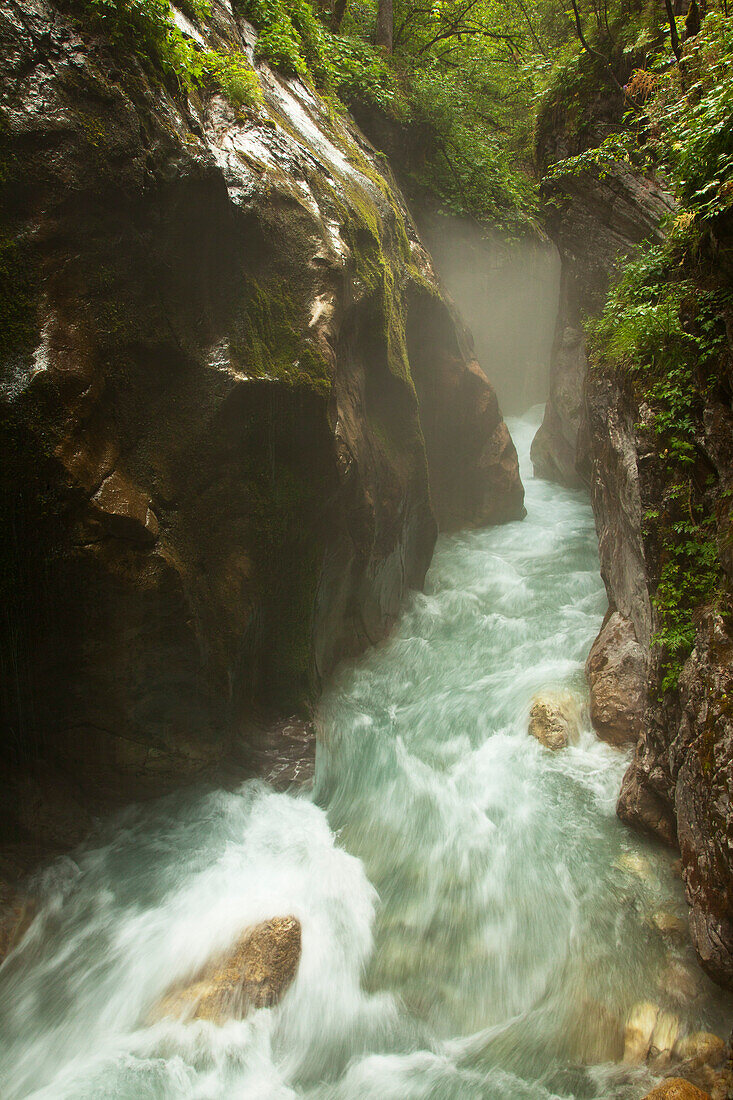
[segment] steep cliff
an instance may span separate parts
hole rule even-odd
[[[630,673],[619,668],[614,685],[623,710],[644,686],[645,707],[639,711],[635,757],[624,779],[617,810],[622,819],[672,845],[679,844],[690,912],[690,932],[701,963],[715,980],[733,989],[733,813],[729,796],[733,779],[733,720],[728,699],[733,685],[730,604],[730,498],[733,479],[732,351],[729,343],[708,360],[688,355],[689,387],[684,393],[685,435],[691,450],[683,451],[668,419],[668,392],[679,385],[679,377],[663,388],[639,378],[627,377],[604,359],[588,372],[586,391],[588,466],[599,535],[602,568],[615,618],[630,624],[644,659]],[[596,644],[608,663],[618,662],[618,638],[602,638]],[[688,319],[692,332],[697,322],[691,313]]]
[[[702,235],[689,218],[680,221],[666,244],[628,271],[595,333],[595,361],[586,378],[582,461],[588,475],[599,534],[600,557],[613,618],[626,634],[602,632],[587,664],[593,696],[599,691],[599,669],[611,684],[610,696],[618,702],[611,722],[617,732],[631,712],[630,740],[638,736],[634,759],[624,779],[617,810],[622,819],[679,848],[691,915],[689,930],[702,965],[717,982],[733,988],[733,815],[729,798],[733,773],[733,728],[728,701],[733,649],[730,622],[730,498],[733,479],[729,219],[722,217]],[[625,645],[634,647],[631,664],[620,659]]]
[[[7,0],[0,8],[1,363],[3,556],[1,673],[3,757],[20,775],[54,767],[77,792],[129,795],[195,775],[227,751],[257,708],[301,707],[337,662],[385,636],[407,589],[421,587],[438,528],[519,518],[523,497],[514,448],[466,330],[443,294],[399,193],[350,119],[337,116],[302,82],[282,78],[262,64],[248,70],[244,96],[188,88],[93,26],[84,4]],[[203,26],[175,14],[191,49],[253,65],[253,30],[220,0]],[[14,797],[3,808],[4,831],[22,842],[43,826],[18,820]]]
[[[731,188],[715,159],[730,147],[690,122],[697,104],[723,87],[716,67],[719,47],[693,43],[684,69],[672,69],[657,101],[650,104],[636,135],[652,142],[653,154],[626,139],[629,158],[596,148],[618,125],[624,101],[599,83],[596,96],[584,95],[582,123],[550,106],[540,119],[538,153],[545,166],[571,154],[574,160],[553,170],[545,189],[556,205],[549,222],[563,261],[560,312],[547,414],[532,448],[536,472],[568,484],[588,483],[598,530],[601,567],[610,609],[585,666],[591,693],[591,714],[599,735],[613,743],[636,742],[635,756],[623,782],[617,810],[621,819],[679,848],[690,911],[690,930],[701,964],[718,983],[733,988],[733,814],[730,801],[733,761],[733,734],[728,704],[731,662],[730,591],[730,497],[733,466],[731,395]],[[667,165],[669,190],[627,161]],[[655,90],[657,78],[641,73],[636,84]],[[679,201],[685,206],[676,219],[668,217]],[[592,340],[590,366],[587,351],[588,318]],[[632,263],[635,244],[646,241]],[[680,170],[680,149],[688,159]]]
[[[536,476],[577,488],[585,479],[575,463],[583,402],[582,393],[587,360],[583,317],[599,313],[613,274],[641,241],[660,241],[660,220],[675,207],[671,197],[658,180],[638,174],[622,161],[596,169],[564,172],[559,161],[593,148],[618,127],[624,108],[623,97],[614,94],[595,74],[593,84],[583,88],[582,115],[580,122],[568,104],[578,107],[567,89],[559,100],[550,96],[538,118],[537,159],[540,172],[547,173],[543,187],[548,206],[547,227],[561,257],[560,299],[550,366],[550,388],[543,422],[534,440],[531,455]]]

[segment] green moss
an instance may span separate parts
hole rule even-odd
[[[230,337],[230,347],[233,357],[244,373],[252,377],[277,379],[295,386],[303,385],[323,395],[329,394],[332,379],[329,365],[312,341],[302,334],[307,327],[305,304],[293,289],[292,284],[279,277],[260,283],[250,278],[246,281],[242,308],[238,322]]]

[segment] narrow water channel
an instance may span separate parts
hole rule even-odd
[[[586,722],[583,664],[606,607],[588,498],[533,479],[527,457],[539,409],[510,425],[522,458],[528,513],[525,522],[441,538],[424,593],[413,596],[390,640],[341,673],[322,702],[315,793],[279,795],[256,781],[235,792],[186,793],[126,812],[89,846],[47,869],[40,883],[44,904],[24,942],[0,971],[0,1096],[62,1100],[286,1100],[544,1100],[552,1097],[638,1100],[652,1079],[647,1068],[620,1065],[622,1024],[635,1002],[651,1001],[675,1017],[682,1031],[704,1028],[727,1034],[722,1002],[694,964],[690,946],[658,931],[655,914],[686,914],[672,855],[631,834],[615,817],[615,801],[627,758],[597,740]],[[171,982],[234,940],[245,925],[282,913],[302,920],[303,952],[297,980],[280,1006],[219,1027],[204,1021],[145,1023],[151,1007]],[[569,693],[579,716],[579,735],[567,749],[551,753],[526,733],[531,700],[548,690]]]

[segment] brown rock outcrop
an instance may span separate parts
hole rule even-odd
[[[571,741],[576,740],[579,732],[577,705],[571,696],[559,694],[544,696],[533,701],[530,711],[528,732],[544,746],[553,751],[566,747]]]
[[[641,731],[646,702],[647,680],[647,653],[637,641],[633,623],[617,612],[608,615],[600,633],[593,644],[585,668],[590,694],[590,716],[594,727],[602,739],[616,745],[637,741]]]
[[[620,818],[671,845],[679,843],[686,892],[690,907],[690,933],[700,961],[710,976],[724,985],[733,986],[733,897],[731,893],[733,820],[728,793],[733,782],[733,727],[728,703],[732,690],[733,641],[726,616],[711,607],[700,607],[696,614],[695,647],[683,666],[677,688],[663,693],[664,653],[650,643],[656,624],[651,599],[661,572],[661,546],[653,525],[642,522],[645,515],[658,513],[667,495],[667,477],[652,430],[653,410],[639,404],[630,388],[620,384],[618,378],[598,369],[586,381],[588,457],[592,500],[598,528],[601,566],[612,607],[631,624],[646,661],[648,703],[633,760],[621,787],[618,808]],[[707,509],[718,518],[721,569],[730,577],[730,564],[725,554],[728,510],[726,491],[733,473],[729,442],[731,421],[719,398],[711,393],[695,428],[700,483],[709,485]]]
[[[438,527],[520,518],[523,494],[514,449],[490,386],[475,360],[469,335],[443,294],[402,198],[362,135],[347,118],[338,121],[308,87],[258,66],[263,105],[238,109],[214,91],[184,95],[118,43],[115,48],[50,0],[0,4],[0,150],[7,312],[0,339],[0,443],[7,460],[0,475],[0,518],[5,531],[0,595],[5,611],[0,648],[0,695],[12,739],[0,745],[22,768],[38,757],[102,799],[155,791],[199,774],[228,752],[238,731],[261,709],[288,715],[307,704],[338,661],[385,637],[408,590],[422,586]],[[214,46],[255,52],[252,28],[215,0],[207,30]]]
[[[251,1009],[270,1007],[279,1002],[296,976],[301,954],[301,926],[297,919],[291,916],[270,919],[247,930],[231,951],[207,963],[191,982],[166,994],[151,1012],[151,1021],[170,1016],[183,1019],[205,1019],[217,1024],[233,1018],[242,1019]]]

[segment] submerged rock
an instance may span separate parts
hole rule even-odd
[[[688,937],[688,928],[686,922],[675,914],[665,910],[661,910],[651,914],[650,923],[665,937],[678,942],[682,942]]]
[[[645,650],[638,644],[633,623],[617,611],[608,616],[590,651],[585,668],[590,694],[590,714],[592,723],[600,738],[614,745],[637,742],[641,730],[646,700],[647,680],[647,660]]]
[[[37,903],[34,898],[0,881],[0,964],[13,949],[19,944],[36,915]]]
[[[301,952],[301,925],[297,919],[291,916],[271,919],[247,930],[231,951],[206,964],[192,982],[165,995],[150,1014],[151,1022],[166,1017],[185,1019],[203,1019],[220,1024],[231,1018],[243,1018],[251,1009],[269,1007],[279,1002],[296,976]]]
[[[530,711],[528,732],[546,747],[554,751],[565,747],[579,736],[579,719],[577,703],[570,694],[546,695],[533,701]]]
[[[659,1013],[659,1007],[649,1002],[640,1002],[633,1006],[628,1017],[624,1034],[624,1048],[623,1061],[632,1064],[641,1064],[646,1060],[651,1048],[653,1036]]]

